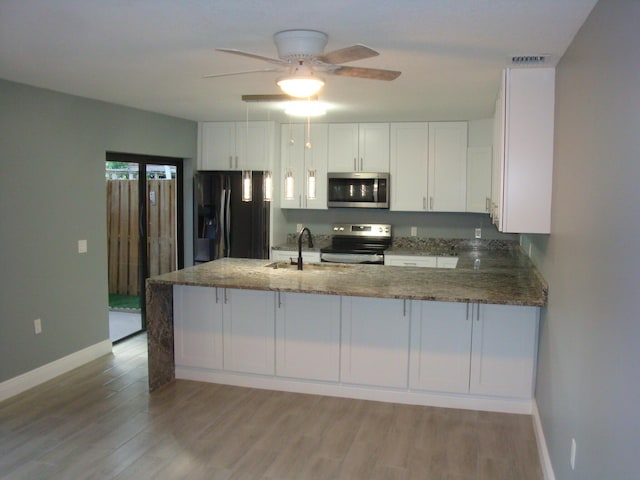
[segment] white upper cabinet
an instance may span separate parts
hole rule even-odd
[[[327,160],[328,124],[311,124],[310,129],[304,124],[281,124],[281,163],[281,182],[280,195],[282,208],[299,209],[303,208],[312,209],[327,209]],[[293,175],[293,194],[288,197],[285,190],[287,174]],[[315,196],[311,190],[314,186],[309,180],[310,170],[315,171]]]
[[[555,74],[555,68],[523,68],[504,70],[502,89],[496,105],[496,146],[494,165],[497,169],[494,175],[494,186],[492,194],[492,217],[500,231],[510,233],[550,233],[553,156]]]
[[[389,123],[370,123],[352,124],[346,123],[344,124],[329,124],[329,148],[328,171],[333,172],[389,172]]]
[[[464,212],[466,208],[467,144],[468,129],[467,122],[429,122],[429,196],[428,205],[429,211],[454,212]]]
[[[395,211],[427,211],[428,205],[428,143],[429,137],[428,122],[408,122],[406,123],[392,123],[390,127],[390,159],[391,197],[390,210]]]
[[[199,122],[198,137],[198,170],[267,170],[272,168],[273,146],[273,122],[259,121],[249,122]]]
[[[492,147],[488,146],[485,147],[469,147],[467,153],[467,178],[466,182],[467,186],[466,211],[477,213],[490,213],[492,174]]]
[[[434,211],[463,212],[467,211],[467,164],[468,126],[467,122],[409,122],[391,124],[390,133],[391,211]]]

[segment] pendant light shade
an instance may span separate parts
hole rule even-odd
[[[272,192],[273,192],[271,171],[268,170],[263,172],[263,187],[264,201],[272,201]]]
[[[308,170],[307,181],[307,198],[311,200],[316,199],[316,170],[311,168]]]
[[[288,200],[293,200],[295,195],[294,190],[294,179],[292,171],[288,169],[285,176],[285,198]]]
[[[248,170],[242,172],[242,202],[252,202],[252,172]]]

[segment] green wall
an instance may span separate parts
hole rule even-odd
[[[194,122],[45,90],[0,80],[0,263],[1,279],[0,300],[0,382],[4,381],[82,349],[108,339],[106,216],[104,164],[106,151],[113,151],[185,158],[185,196],[191,197],[190,178],[196,153],[197,126]],[[191,232],[191,203],[185,201],[185,230]],[[88,239],[88,254],[77,254],[78,239]],[[42,335],[34,335],[33,321],[42,318]],[[192,259],[190,238],[185,244],[185,259]]]

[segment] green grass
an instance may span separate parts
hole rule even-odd
[[[109,307],[113,309],[134,309],[141,310],[140,297],[138,296],[132,296],[116,294],[109,294]]]

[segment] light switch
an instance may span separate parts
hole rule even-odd
[[[78,240],[78,253],[87,253],[88,250],[87,241],[86,239],[81,239],[83,240]]]

